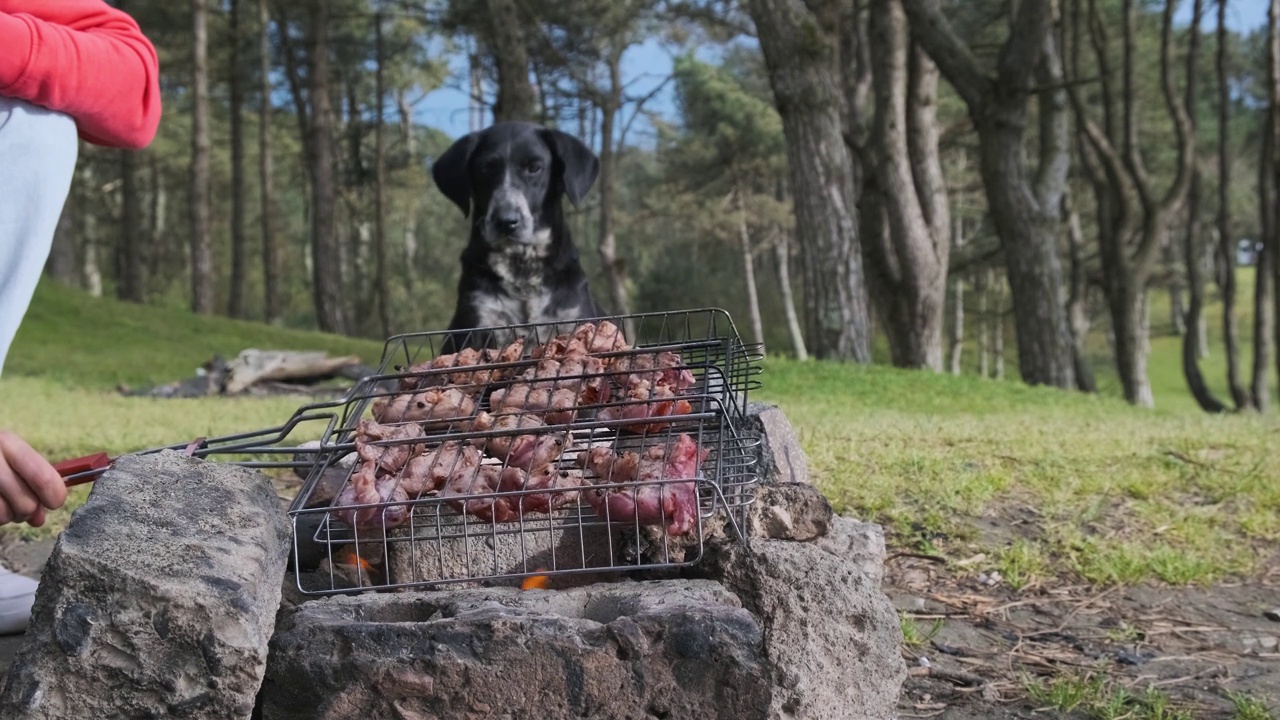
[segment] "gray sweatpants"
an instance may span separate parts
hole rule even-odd
[[[53,235],[70,187],[78,152],[77,130],[74,122],[69,116],[32,105],[23,101],[0,97],[0,168],[4,169],[5,179],[0,180],[0,371],[22,318],[26,313],[51,247]]]

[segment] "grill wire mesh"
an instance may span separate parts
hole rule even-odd
[[[305,594],[329,594],[547,576],[672,567],[696,563],[701,556],[706,520],[719,513],[738,538],[754,495],[756,438],[743,431],[747,392],[758,387],[760,349],[743,343],[727,314],[718,309],[608,317],[615,328],[635,328],[625,347],[610,343],[602,321],[590,322],[587,340],[598,363],[549,362],[548,343],[573,331],[580,324],[533,324],[477,331],[462,339],[445,332],[403,334],[387,341],[378,374],[363,379],[342,402],[339,425],[326,437],[292,509],[295,568],[315,567],[298,575],[298,589]],[[422,495],[372,494],[357,476],[367,467],[389,486],[434,473],[448,478]],[[494,349],[476,365],[429,368],[429,361],[483,337]],[[678,393],[660,396],[658,378],[677,378]],[[405,457],[416,458],[428,472],[414,472]],[[675,357],[680,363],[662,375],[661,364]],[[356,484],[366,487],[363,503]],[[597,462],[583,462],[589,450]]]
[[[761,348],[743,343],[728,314],[717,308],[587,319],[592,327],[630,328],[625,346],[591,351],[601,364],[577,367],[563,358],[557,372],[527,377],[551,366],[532,354],[581,324],[533,324],[477,330],[460,337],[444,331],[400,335],[387,340],[377,374],[361,379],[343,398],[304,405],[282,426],[146,450],[139,454],[170,450],[252,468],[291,472],[305,481],[288,509],[293,531],[292,563],[300,593],[318,595],[515,580],[519,578],[669,568],[699,561],[708,520],[718,515],[727,531],[741,539],[754,492],[758,438],[744,424],[748,391],[759,388]],[[445,488],[432,488],[419,496],[391,494],[374,502],[354,502],[354,479],[362,465],[375,464],[380,481],[402,487],[410,474],[397,457],[424,459],[444,447],[475,447],[455,454],[451,464],[427,464],[442,475],[465,477],[452,496]],[[420,419],[404,411],[423,392],[458,390],[472,403]],[[475,339],[495,347],[484,362],[463,367],[425,367]],[[682,377],[673,396],[658,396],[657,382],[635,383],[635,378],[657,379],[659,353],[672,353],[680,362],[668,377]],[[532,445],[534,460],[520,462],[520,452],[494,453],[494,447]],[[551,396],[550,408],[528,410],[539,389]],[[494,357],[518,338],[525,338],[519,356]],[[540,487],[529,480],[531,467],[553,485]],[[488,469],[467,471],[463,454]],[[578,462],[593,447],[601,462]],[[575,402],[554,402],[561,389]],[[495,487],[484,486],[477,478],[500,479]],[[629,510],[627,499],[652,511]],[[101,468],[66,478],[101,474]],[[297,445],[297,436],[320,438]],[[568,475],[567,490],[554,483]]]

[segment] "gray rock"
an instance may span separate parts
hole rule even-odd
[[[802,483],[780,482],[778,483],[758,486],[756,499],[751,508],[751,533],[754,537],[798,541],[807,541],[827,535],[833,512],[829,502],[814,486]]]
[[[745,426],[748,431],[759,433],[761,438],[757,469],[762,484],[785,483],[810,483],[807,459],[792,425],[780,408],[774,405],[752,402],[747,405]]]
[[[289,529],[267,477],[235,466],[209,463],[168,451],[152,455],[123,457],[96,482],[86,504],[72,516],[44,570],[26,640],[0,691],[0,717],[12,719],[180,717],[186,719],[250,718],[266,663],[267,644],[273,631],[287,557]]]
[[[817,540],[816,545],[823,550],[853,563],[878,587],[882,584],[887,553],[883,529],[880,525],[863,522],[843,516],[834,516],[830,524],[828,533]]]
[[[695,580],[601,584],[559,592],[502,588],[338,597],[307,603],[286,614],[274,639],[261,701],[262,720],[346,720],[350,718],[416,718],[436,720],[463,718],[597,718],[649,720],[656,717],[746,719],[768,717],[770,672],[763,659],[761,627],[721,585]]]
[[[719,581],[736,594],[763,626],[767,659],[773,674],[769,720],[886,720],[897,717],[895,707],[907,672],[899,650],[902,638],[897,615],[891,602],[854,562],[821,549],[814,544],[771,540],[754,540],[749,543],[709,546],[706,560],[694,570]]]

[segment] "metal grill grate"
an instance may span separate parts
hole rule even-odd
[[[753,494],[756,438],[744,435],[741,421],[748,391],[757,387],[759,350],[743,344],[727,314],[717,309],[608,318],[616,326],[632,325],[640,343],[618,348],[603,334],[586,334],[598,363],[585,367],[562,360],[558,368],[535,355],[550,342],[578,326],[538,324],[480,330],[463,337],[437,332],[396,336],[387,342],[378,374],[364,379],[342,402],[340,425],[327,438],[290,513],[295,533],[295,567],[316,569],[298,574],[298,590],[310,595],[552,575],[669,567],[697,562],[701,555],[705,520],[721,512],[738,535]],[[430,368],[430,361],[473,341],[493,348],[474,365]],[[408,486],[435,471],[449,479],[419,497],[371,491],[375,487]],[[680,377],[681,391],[671,397],[656,395],[661,363],[658,353],[675,353],[681,363],[661,378]],[[570,404],[529,402],[539,389],[564,392],[577,400]],[[526,461],[517,446],[542,454],[548,462]],[[544,481],[570,483],[567,491],[538,485],[529,475]],[[407,470],[406,457],[419,458],[428,473]],[[467,445],[484,447],[477,466],[478,453],[461,450]],[[524,337],[522,348],[508,345]]]

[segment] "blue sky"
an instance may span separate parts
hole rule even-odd
[[[448,86],[429,93],[417,107],[416,115],[419,121],[438,128],[455,138],[468,132],[468,96],[460,87],[465,81],[466,65],[465,58],[459,53],[452,61],[453,76]],[[645,43],[631,48],[623,57],[623,83],[630,83],[628,94],[642,97],[659,85],[671,73],[673,60],[672,50],[656,40],[650,40]],[[1247,32],[1265,24],[1268,0],[1229,0],[1227,8],[1227,27],[1238,32]],[[675,118],[674,96],[669,85],[645,105],[646,110],[657,112],[668,118]],[[1216,28],[1216,2],[1209,0],[1204,3],[1208,14],[1202,24],[1207,30]],[[1183,0],[1176,16],[1179,23],[1188,23],[1191,17],[1192,2]]]

